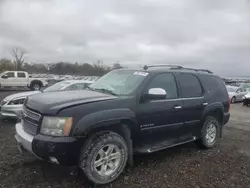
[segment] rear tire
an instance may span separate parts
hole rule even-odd
[[[30,90],[36,91],[40,90],[42,86],[43,85],[39,82],[32,82],[30,88],[32,89]]]
[[[198,143],[202,148],[209,149],[214,147],[215,146],[219,133],[221,124],[220,126],[220,124],[216,117],[210,116],[208,116],[205,120],[203,126],[201,130],[201,137]]]
[[[112,132],[108,132],[110,133],[105,133],[94,136],[87,140],[86,143],[82,149],[80,155],[79,166],[83,171],[89,180],[96,184],[107,184],[115,180],[123,171],[127,163],[128,157],[128,148],[125,140],[119,134]]]

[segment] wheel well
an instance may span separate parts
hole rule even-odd
[[[118,123],[116,123],[106,126],[101,126],[93,129],[88,132],[87,133],[87,139],[99,132],[114,132],[120,135],[124,138],[127,143],[128,149],[128,164],[131,166],[133,166],[133,135],[134,131],[131,130],[134,129],[136,127],[134,122],[131,120],[122,120]]]
[[[216,118],[221,125],[223,121],[223,114],[221,109],[215,109],[211,111],[207,114],[206,114],[205,118],[209,116],[211,116],[216,117]]]
[[[126,131],[128,130],[131,134],[131,138],[132,136],[132,127],[135,127],[134,124],[131,120],[121,120],[120,123],[117,123],[104,126],[99,126],[87,132],[87,137],[89,137],[93,134],[99,132],[114,132],[120,135],[124,138],[126,138],[127,135]]]
[[[43,85],[43,83],[39,80],[33,80],[30,85],[31,86],[36,83],[39,83],[42,87]]]

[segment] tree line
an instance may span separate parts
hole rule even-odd
[[[23,48],[14,48],[10,50],[10,54],[12,55],[13,59],[13,61],[9,59],[1,58],[0,61],[0,73],[4,71],[19,70],[27,71],[29,73],[48,73],[60,75],[70,74],[74,75],[95,76],[101,76],[110,71],[114,69],[118,69],[122,68],[122,67],[119,62],[114,63],[111,67],[106,65],[101,61],[100,60],[93,63],[82,63],[74,62],[76,63],[65,62],[61,62],[50,64],[27,63],[26,52]]]

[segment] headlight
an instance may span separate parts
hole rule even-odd
[[[42,123],[41,130],[40,132],[45,135],[56,136],[68,136],[70,132],[73,120],[72,117],[44,117]]]
[[[9,102],[8,105],[22,105],[24,102],[25,98],[20,98],[18,99],[14,99]]]
[[[5,105],[7,102],[8,101],[4,100],[1,102],[1,106]]]

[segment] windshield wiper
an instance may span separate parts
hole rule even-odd
[[[117,96],[117,94],[111,90],[109,90],[105,88],[95,88],[87,86],[86,89],[92,90],[93,91],[97,91],[105,93],[108,93],[112,95]]]

